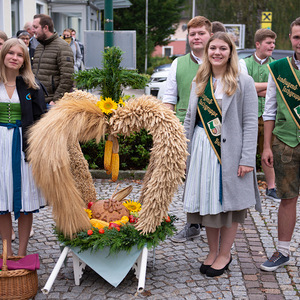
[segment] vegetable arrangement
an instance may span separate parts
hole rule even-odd
[[[177,218],[174,216],[167,216],[157,228],[155,232],[143,235],[135,228],[138,223],[139,217],[139,213],[142,207],[141,203],[131,200],[123,200],[132,190],[132,186],[128,186],[120,191],[113,194],[110,199],[104,200],[100,200],[96,202],[89,202],[85,211],[90,219],[91,227],[90,229],[77,233],[73,239],[66,238],[64,235],[56,230],[59,241],[70,247],[79,247],[81,251],[88,250],[95,251],[100,250],[106,247],[110,247],[110,253],[115,253],[122,250],[129,251],[135,244],[139,249],[146,245],[150,248],[158,245],[160,241],[164,241],[167,236],[172,236],[175,230],[174,222]],[[115,218],[119,215],[119,219]]]
[[[176,230],[174,223],[177,219],[177,217],[170,215],[164,220],[154,233],[143,235],[135,228],[134,224],[129,222],[121,226],[111,225],[115,223],[111,221],[110,225],[99,229],[93,226],[92,228],[86,231],[79,232],[75,238],[71,240],[65,237],[62,233],[56,232],[58,236],[58,240],[67,246],[74,247],[79,247],[81,251],[90,250],[93,252],[100,250],[106,247],[110,247],[110,254],[124,250],[129,252],[134,245],[137,245],[138,249],[140,249],[145,245],[149,248],[157,246],[160,242],[165,240],[168,236],[172,236]]]

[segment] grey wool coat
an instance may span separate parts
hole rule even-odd
[[[222,101],[222,119],[221,144],[222,177],[223,205],[224,211],[236,211],[255,206],[256,210],[261,211],[261,206],[256,175],[256,155],[258,122],[258,100],[253,78],[245,74],[240,74],[238,78],[238,87],[234,95],[230,96],[224,94]],[[186,135],[189,141],[188,146],[188,152],[191,153],[191,143],[193,136],[196,120],[198,97],[195,92],[197,83],[193,82],[188,109],[184,124]],[[239,165],[254,167],[254,171],[246,174],[243,178],[237,176],[238,169]],[[187,172],[188,173],[190,157],[187,158]]]

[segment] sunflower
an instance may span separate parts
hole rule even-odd
[[[141,210],[141,204],[138,202],[136,202],[132,200],[128,200],[124,202],[123,205],[131,212],[137,212]]]
[[[117,109],[117,103],[112,100],[112,98],[106,97],[105,100],[102,100],[98,101],[96,105],[99,107],[104,114],[111,114],[113,109],[114,110]]]
[[[89,209],[84,209],[87,214],[90,220],[92,217],[92,211]]]
[[[118,103],[120,107],[121,105],[121,107],[126,105],[125,104],[125,103],[122,98],[120,98]]]

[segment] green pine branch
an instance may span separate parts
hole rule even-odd
[[[123,96],[122,89],[124,87],[130,86],[136,89],[141,89],[145,87],[149,80],[149,77],[146,75],[140,74],[135,70],[131,70],[125,69],[121,67],[122,57],[123,53],[119,47],[110,47],[107,51],[103,52],[103,69],[93,68],[89,70],[83,70],[78,72],[74,74],[74,79],[78,88],[81,89],[95,89],[100,91],[102,97],[111,97],[116,103]]]

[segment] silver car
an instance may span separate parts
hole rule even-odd
[[[150,81],[145,88],[145,94],[148,95],[152,95],[161,100],[163,99],[164,91],[165,93],[166,82],[169,72],[169,70],[166,70],[162,71],[158,71],[153,73],[150,79]]]

